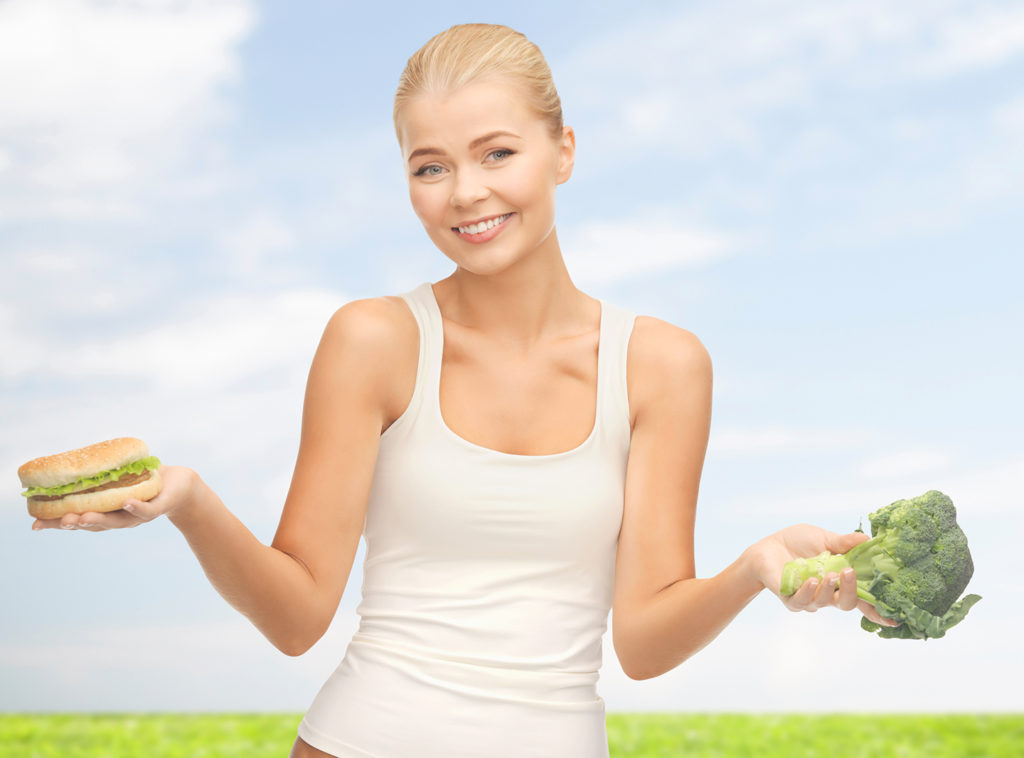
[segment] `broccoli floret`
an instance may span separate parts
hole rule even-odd
[[[936,489],[915,498],[897,501],[869,515],[873,537],[839,556],[826,552],[812,558],[793,560],[784,566],[780,591],[784,595],[791,595],[811,576],[822,578],[830,572],[838,573],[850,565],[856,572],[859,597],[875,606],[881,616],[901,623],[895,627],[885,627],[862,618],[861,627],[884,638],[926,639],[942,637],[948,629],[961,621],[981,596],[972,594],[957,600],[972,577],[974,568],[966,537],[956,521],[956,510],[950,498]]]

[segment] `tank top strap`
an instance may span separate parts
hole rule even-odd
[[[610,442],[624,454],[628,452],[631,432],[627,385],[627,351],[636,316],[629,311],[600,298],[602,309],[601,331],[599,353],[599,385],[598,412],[601,424]]]
[[[430,403],[432,388],[435,398],[438,392],[439,369],[443,335],[439,311],[435,320],[436,305],[429,282],[425,282],[406,292],[400,293],[400,297],[407,303],[416,321],[419,334],[419,347],[417,369],[413,393],[407,408],[392,424],[381,438],[398,436],[405,427],[416,427],[422,424],[425,415],[422,411],[425,402]]]

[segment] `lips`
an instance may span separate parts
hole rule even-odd
[[[465,223],[456,227],[452,227],[452,231],[463,240],[475,243],[482,243],[494,238],[506,225],[508,221],[514,214],[506,213],[493,216],[486,217]]]

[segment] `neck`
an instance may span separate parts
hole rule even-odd
[[[433,287],[443,316],[513,349],[526,350],[538,344],[585,331],[593,326],[593,314],[597,306],[593,300],[575,287],[569,275],[553,232],[548,254],[531,256],[495,274],[477,274],[461,267]]]

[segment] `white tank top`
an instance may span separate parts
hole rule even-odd
[[[615,556],[622,514],[630,430],[626,383],[626,353],[635,315],[601,300],[596,419],[589,437],[575,449],[546,456],[502,453],[467,441],[448,428],[441,415],[439,394],[443,341],[442,317],[429,281],[402,295],[418,322],[420,338],[415,388],[407,410],[382,433],[363,533],[366,545],[359,625],[339,666],[325,683],[299,726],[299,736],[315,747],[343,758],[469,758],[492,757],[603,758],[608,755],[604,702],[595,691],[613,589]]]

